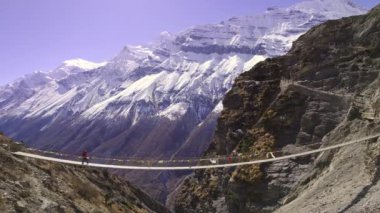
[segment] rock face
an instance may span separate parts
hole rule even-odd
[[[22,149],[21,145],[15,144],[12,140],[0,135],[0,212],[7,212],[71,212],[137,212],[141,213],[146,212],[169,212],[166,208],[159,204],[141,191],[127,182],[123,181],[104,170],[94,170],[87,168],[73,166],[69,166],[42,161],[13,156],[10,152],[15,150]]]
[[[164,32],[157,41],[150,45],[133,47],[127,45],[115,58],[104,64],[95,64],[81,60],[68,61],[52,72],[46,73],[39,72],[21,79],[0,89],[0,129],[16,139],[23,140],[32,147],[79,153],[83,149],[91,150],[92,154],[117,157],[172,158],[195,157],[203,154],[209,145],[218,116],[222,108],[221,100],[239,74],[266,58],[285,54],[295,39],[312,27],[330,19],[361,14],[366,11],[345,0],[329,1],[314,0],[301,3],[288,8],[271,8],[263,14],[257,16],[235,17],[220,23],[197,26],[175,35]],[[170,181],[182,177],[182,173],[133,173],[128,174],[128,178],[148,190],[163,201],[177,181]],[[315,140],[329,128],[329,121],[318,126],[320,133],[315,135]],[[267,87],[276,90],[275,84],[254,86],[253,90]],[[151,180],[157,190],[152,190]]]
[[[380,93],[380,5],[366,15],[356,16],[328,22],[313,28],[296,41],[288,54],[259,63],[253,69],[240,75],[223,101],[224,108],[218,121],[216,133],[207,155],[224,155],[236,150],[243,153],[254,154],[264,157],[266,153],[274,150],[289,153],[310,149],[316,146],[304,146],[316,143],[323,146],[339,143],[379,132],[380,126],[379,105]],[[376,140],[316,155],[267,164],[238,167],[234,169],[198,171],[188,178],[176,192],[175,208],[177,212],[266,212],[270,211],[287,212],[344,212],[348,210],[355,212],[378,212],[380,206],[378,189],[380,176],[378,171],[379,147]]]

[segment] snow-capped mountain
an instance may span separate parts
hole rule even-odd
[[[32,146],[49,149],[56,149],[73,152],[85,148],[102,155],[148,156],[159,158],[165,157],[199,155],[205,150],[213,133],[216,119],[222,108],[221,101],[224,95],[231,87],[234,80],[241,72],[249,70],[257,63],[267,58],[284,54],[291,48],[292,42],[309,29],[327,20],[362,14],[367,11],[346,0],[312,0],[303,2],[288,8],[269,8],[265,13],[255,16],[235,17],[217,24],[210,24],[193,27],[183,32],[172,34],[164,31],[156,42],[143,46],[127,46],[114,58],[106,63],[97,64],[79,59],[67,61],[51,72],[39,72],[28,75],[0,89],[0,129],[12,136],[25,141]]]

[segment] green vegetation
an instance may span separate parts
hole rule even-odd
[[[229,189],[226,193],[226,196],[228,200],[230,206],[234,206],[239,207],[241,204],[240,198],[238,194],[235,192]]]
[[[245,153],[249,152],[250,147],[253,145],[253,140],[248,138],[243,138],[240,143],[239,145],[238,152],[241,153]]]

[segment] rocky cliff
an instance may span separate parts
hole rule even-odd
[[[0,135],[0,212],[60,212],[64,213],[77,212],[89,212],[93,213],[98,212],[168,212],[166,208],[162,206],[138,189],[103,170],[95,170],[83,167],[69,166],[42,161],[12,156],[11,151],[23,149],[22,145],[17,144],[10,139]]]
[[[287,55],[267,60],[258,64],[253,68],[239,76],[223,101],[224,108],[219,119],[213,142],[207,153],[209,156],[230,154],[233,150],[243,153],[264,157],[267,152],[277,150],[287,154],[313,148],[310,144],[316,143],[320,146],[330,145],[376,133],[380,130],[379,112],[380,88],[380,5],[367,14],[327,22],[310,30],[296,41]],[[245,166],[232,169],[197,171],[183,182],[182,186],[176,190],[175,208],[177,212],[269,212],[273,211],[286,212],[336,212],[355,211],[378,212],[380,204],[378,163],[380,158],[380,147],[374,140],[317,155],[259,165]]]
[[[118,55],[106,63],[96,64],[82,60],[69,60],[52,72],[37,72],[0,88],[0,129],[12,137],[24,141],[32,147],[73,153],[86,148],[96,155],[151,158],[173,158],[196,157],[202,155],[209,145],[217,118],[222,108],[220,102],[226,92],[230,89],[235,78],[243,71],[250,69],[254,64],[267,58],[285,54],[290,48],[293,41],[312,27],[327,20],[366,13],[367,12],[349,0],[324,1],[320,0],[310,0],[285,8],[271,8],[259,15],[232,18],[219,23],[196,26],[176,34],[162,33],[159,39],[151,44],[140,46],[125,46]],[[131,172],[127,178],[163,201],[181,175],[164,172],[142,173]]]

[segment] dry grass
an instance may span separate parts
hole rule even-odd
[[[261,158],[265,157],[266,153],[272,151],[275,143],[275,139],[273,135],[267,132],[262,128],[255,128],[248,131],[248,136],[244,141],[240,143],[240,150],[245,151],[250,154],[254,154],[255,158]],[[234,172],[231,179],[233,181],[244,182],[250,184],[256,184],[260,182],[262,178],[262,173],[259,165],[251,165],[247,166],[238,167]]]
[[[260,168],[260,165],[255,164],[255,165],[244,166],[240,167],[233,172],[232,177],[232,181],[242,182],[250,184],[256,184],[260,182],[262,178],[262,174],[263,175]]]
[[[96,200],[96,199],[99,195],[99,192],[90,184],[86,182],[81,181],[79,178],[74,178],[73,181],[73,187],[76,193],[82,198],[89,201]]]

